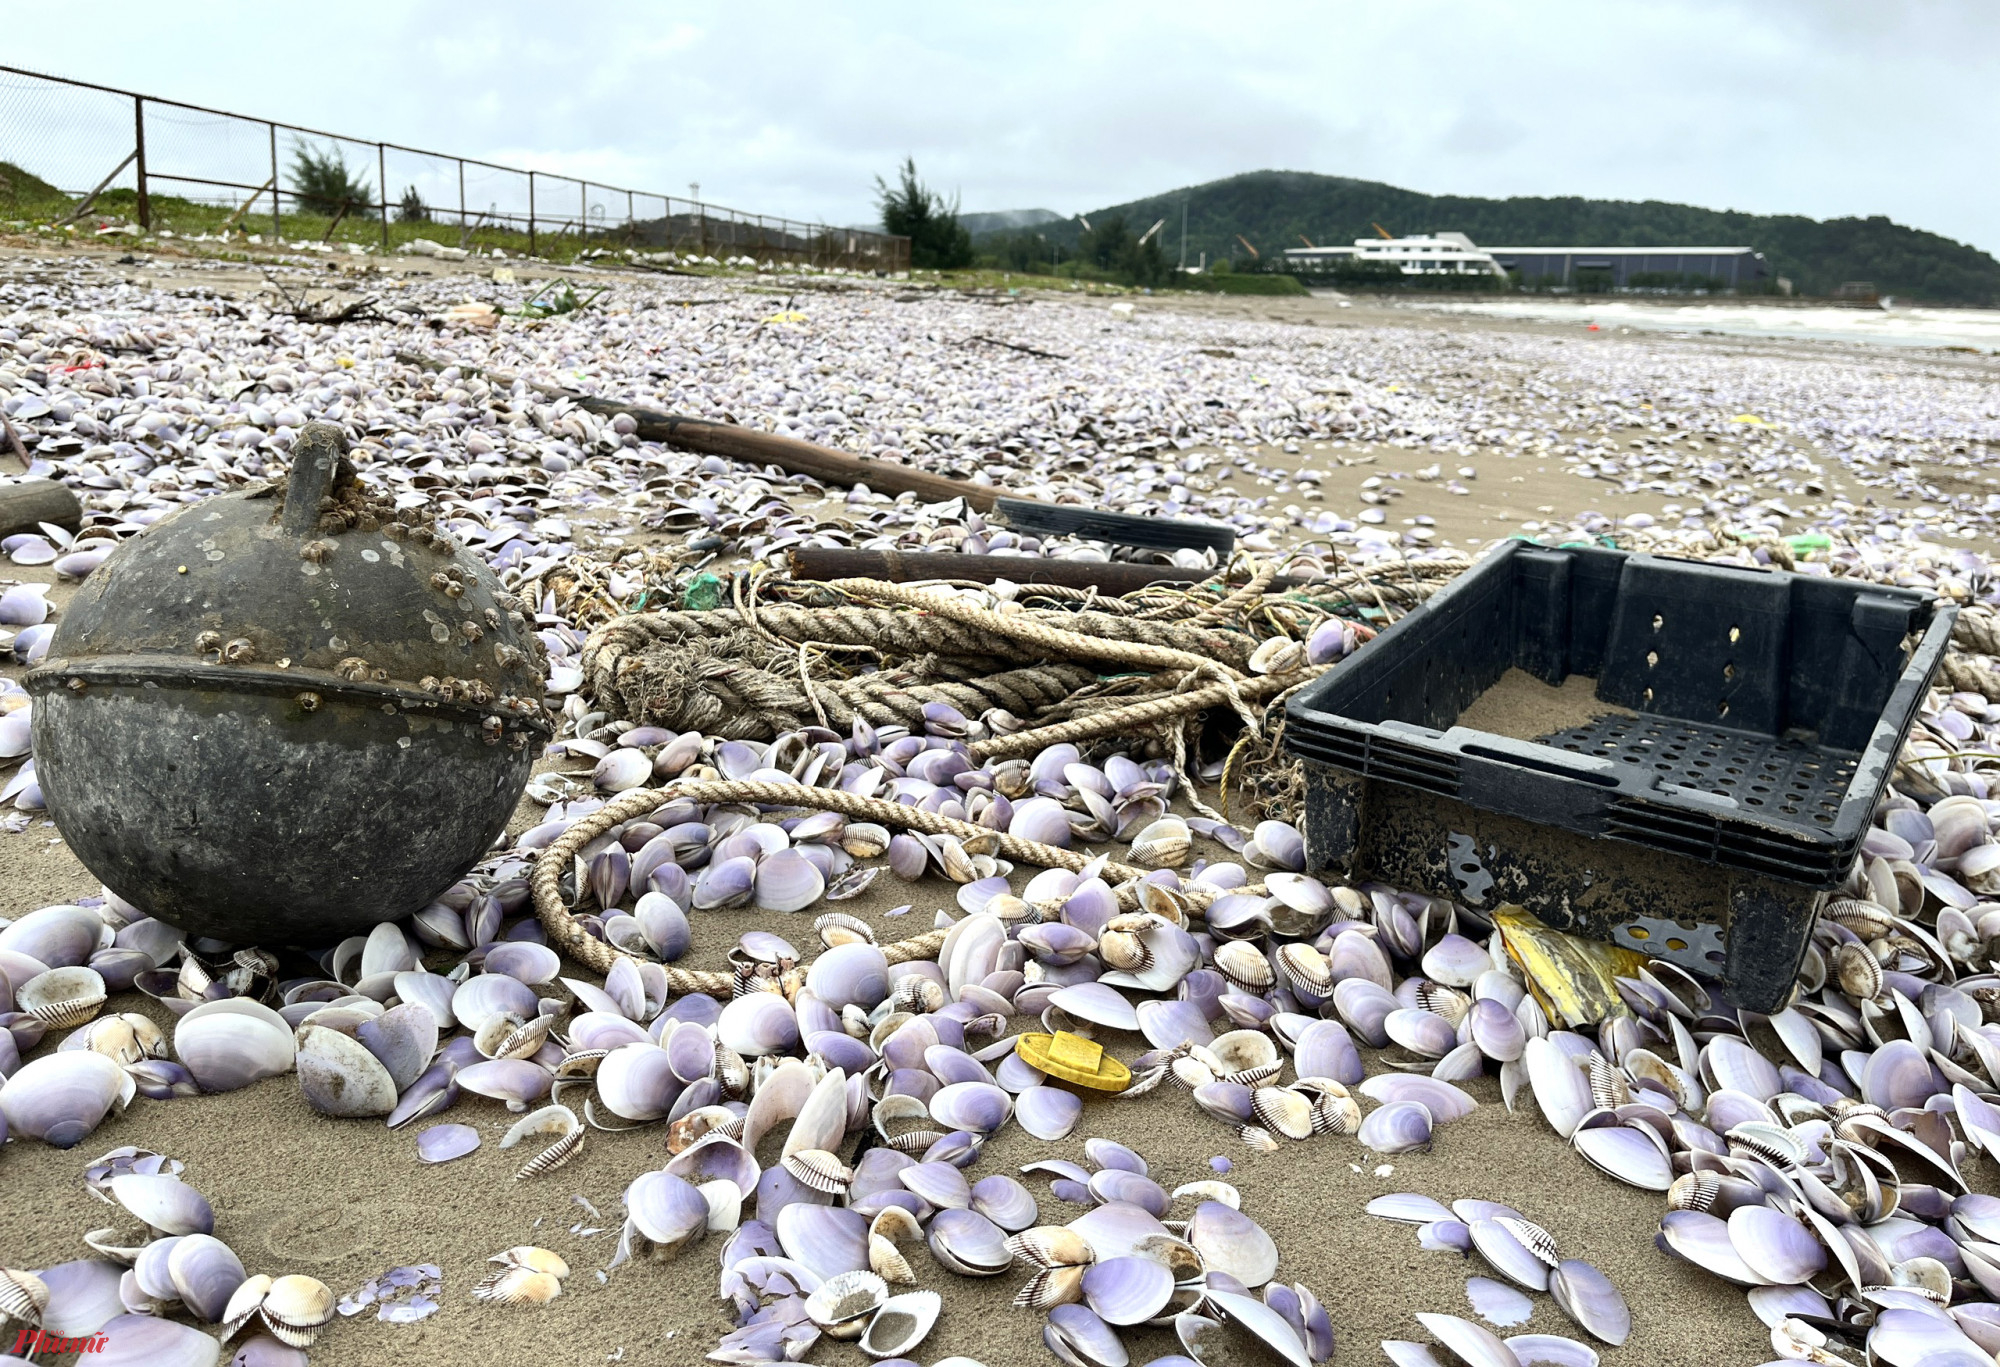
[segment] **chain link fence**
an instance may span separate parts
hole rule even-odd
[[[673,253],[680,258],[740,259],[899,274],[910,266],[908,238],[742,212],[686,198],[639,191],[273,122],[0,65],[0,221],[73,222],[92,214],[126,217],[148,231],[191,235],[234,232],[287,243],[348,243],[386,250],[421,237],[451,247],[570,259],[591,248]]]

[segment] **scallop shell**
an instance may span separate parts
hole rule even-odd
[[[259,1307],[259,1316],[272,1335],[291,1347],[306,1348],[315,1343],[326,1325],[332,1321],[336,1313],[335,1296],[323,1282],[309,1276],[287,1275],[274,1278]]]
[[[781,1162],[783,1169],[808,1188],[825,1194],[838,1195],[845,1194],[855,1175],[833,1152],[821,1149],[806,1149],[784,1156]]]
[[[0,1269],[0,1318],[17,1320],[31,1328],[40,1327],[50,1301],[51,1291],[47,1284],[35,1273],[11,1269]]]
[[[554,1275],[519,1266],[509,1266],[493,1271],[476,1284],[472,1293],[476,1299],[503,1305],[546,1304],[561,1295],[561,1281]]]
[[[585,1127],[567,1106],[552,1104],[530,1113],[515,1123],[498,1144],[501,1149],[511,1148],[526,1140],[547,1137],[551,1141],[530,1157],[515,1175],[516,1181],[544,1175],[564,1165],[580,1151],[585,1139]]]
[[[63,1029],[83,1024],[97,1015],[107,999],[106,985],[101,975],[91,968],[77,966],[54,968],[29,979],[15,989],[15,1006],[52,1029]]]

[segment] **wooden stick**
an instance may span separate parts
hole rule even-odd
[[[261,185],[224,221],[219,230],[223,234],[232,228],[247,209],[264,193],[272,188],[275,180],[275,175]]]
[[[1095,562],[1038,557],[890,551],[859,551],[823,548],[796,548],[787,553],[791,573],[799,579],[827,582],[848,578],[865,578],[901,583],[935,580],[957,580],[991,584],[1003,579],[1026,585],[1048,585],[1081,590],[1095,589],[1109,596],[1121,596],[1156,584],[1183,586],[1213,579],[1213,573],[1124,562]],[[1293,576],[1279,576],[1270,583],[1273,591],[1305,587],[1309,581]]]
[[[904,465],[853,454],[790,437],[724,423],[660,412],[623,401],[605,399],[529,380],[529,387],[544,396],[569,399],[585,410],[602,416],[629,415],[637,422],[638,436],[679,448],[771,465],[824,482],[847,486],[866,484],[871,490],[891,494],[912,493],[930,503],[962,497],[974,511],[991,512],[998,497],[1009,496],[1004,489],[957,480]],[[455,364],[465,373],[482,374],[496,383],[513,385],[514,375],[401,350],[395,357],[404,363],[439,371]]]
[[[337,212],[330,222],[322,238],[322,244],[329,241],[334,231],[347,214],[353,202],[350,198],[344,198]]]
[[[1050,352],[1033,347],[1010,342],[983,334],[973,334],[968,340],[996,346],[1044,359],[1067,360],[1072,358],[1065,355]]]
[[[18,433],[10,421],[4,414],[0,414],[0,432],[3,432],[9,449],[20,462],[25,472],[31,465],[31,460]]]
[[[111,172],[83,197],[69,215],[60,221],[56,226],[64,226],[77,220],[83,216],[101,193],[121,172],[138,157],[137,147]]]
[[[80,527],[82,509],[74,493],[59,482],[38,478],[0,480],[0,536],[37,531],[41,523],[50,523],[74,532]]]

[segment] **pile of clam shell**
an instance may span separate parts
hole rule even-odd
[[[1090,1168],[1065,1160],[1033,1161],[1022,1174],[1076,1187],[1056,1196],[1090,1208],[1065,1225],[1039,1225],[1039,1203],[1022,1181],[1005,1173],[968,1178],[989,1135],[1005,1122],[1003,1103],[984,1117],[987,1129],[947,1129],[936,1096],[927,1108],[909,1092],[892,1092],[867,1109],[876,1142],[851,1169],[840,1160],[855,1080],[793,1060],[779,1066],[743,1116],[691,1114],[669,1126],[671,1158],[662,1170],[642,1174],[625,1192],[626,1221],[613,1267],[630,1258],[670,1261],[711,1232],[726,1232],[719,1294],[734,1306],[739,1325],[710,1357],[729,1364],[793,1360],[823,1337],[857,1341],[870,1357],[901,1359],[914,1353],[938,1320],[942,1299],[931,1289],[907,1290],[931,1264],[963,1278],[1027,1271],[1014,1305],[1045,1314],[1043,1341],[1060,1360],[1078,1367],[1117,1367],[1129,1360],[1117,1330],[1140,1324],[1170,1325],[1197,1358],[1241,1337],[1299,1367],[1326,1362],[1334,1346],[1331,1316],[1308,1289],[1276,1280],[1279,1253],[1269,1235],[1240,1211],[1237,1190],[1219,1181],[1193,1183],[1170,1194],[1147,1176],[1146,1161],[1124,1145],[1096,1137],[1084,1144]],[[789,1118],[793,1122],[779,1165],[761,1170],[751,1153],[764,1130]],[[743,1206],[754,1198],[757,1218],[743,1220]]]
[[[1818,928],[1791,1007],[1762,1017],[1661,962],[1621,985],[1630,1013],[1586,1031],[1555,1028],[1482,919],[1444,900],[1306,875],[1298,830],[1188,816],[1187,776],[1146,755],[1055,746],[1027,758],[979,762],[967,742],[1020,728],[1019,719],[932,708],[922,728],[806,729],[763,745],[607,723],[581,695],[585,607],[543,585],[553,570],[587,565],[620,611],[715,554],[772,560],[796,545],[1105,557],[1102,545],[1019,536],[965,506],[846,491],[640,440],[634,427],[459,368],[425,373],[392,358],[413,340],[486,364],[708,416],[767,413],[780,431],[1062,500],[1228,522],[1259,552],[1311,535],[1281,566],[1299,575],[1427,551],[1428,518],[1393,519],[1394,475],[1339,511],[1287,455],[1422,445],[1468,480],[1530,463],[1681,501],[1665,516],[1576,513],[1580,530],[1706,555],[1712,525],[1759,540],[1737,558],[1769,564],[1768,534],[1821,525],[1842,535],[1803,569],[1928,587],[1964,603],[1995,598],[1985,557],[1934,542],[1992,527],[1982,496],[1938,487],[1935,469],[1979,466],[1995,437],[1986,386],[1918,359],[1832,356],[1771,367],[1659,339],[1587,353],[1542,335],[1293,327],[1148,314],[1106,339],[1100,310],[1051,302],[1006,314],[1012,336],[1075,358],[1059,391],[1034,359],[964,350],[970,304],[858,292],[817,296],[805,322],[767,326],[768,300],[720,284],[674,281],[712,307],[660,308],[664,286],[632,281],[605,312],[441,340],[401,318],[330,330],[195,291],[137,290],[62,258],[0,283],[0,405],[45,474],[84,498],[85,524],[0,541],[11,563],[81,579],[117,544],[183,504],[279,471],[305,420],[345,423],[364,474],[400,501],[423,503],[535,604],[576,773],[536,779],[548,819],[417,916],[291,964],[256,948],[192,941],[111,896],[26,913],[0,929],[0,1137],[74,1147],[127,1110],[290,1076],[317,1112],[406,1128],[425,1162],[463,1160],[480,1138],[445,1112],[497,1101],[513,1116],[505,1167],[526,1182],[578,1161],[592,1129],[659,1125],[669,1158],[627,1190],[618,1262],[658,1260],[716,1233],[735,1361],[804,1351],[821,1334],[894,1356],[919,1349],[940,1313],[915,1244],[953,1275],[1013,1275],[1058,1360],[1122,1363],[1121,1327],[1170,1320],[1189,1360],[1323,1360],[1332,1318],[1304,1286],[1279,1281],[1268,1240],[1221,1182],[1163,1193],[1136,1156],[1099,1144],[1084,1165],[965,1176],[1005,1125],[1052,1143],[1080,1127],[1085,1102],[1014,1052],[1022,1029],[1083,1032],[1129,1057],[1132,1105],[1172,1104],[1255,1149],[1342,1145],[1393,1155],[1443,1142],[1476,1101],[1462,1084],[1494,1071],[1507,1106],[1527,1097],[1594,1173],[1666,1195],[1661,1247],[1746,1287],[1783,1358],[1985,1363],[2000,1346],[2000,1220],[1970,1182],[1981,1152],[2000,1160],[2000,901],[1993,706],[1977,694],[1935,695],[1918,722],[1856,873]],[[208,1229],[147,1225],[79,1260],[0,1284],[0,1312],[76,1335],[103,1329],[160,1367],[211,1328],[264,1326],[273,1353],[316,1324],[293,1277],[257,1286]],[[614,794],[684,776],[766,779],[878,796],[1152,871],[1119,887],[1097,866],[1026,876],[985,841],[673,798],[591,842],[564,880],[586,926],[629,955],[601,983],[569,976],[529,912],[525,860]],[[948,937],[932,959],[891,963],[866,923],[832,909],[883,874],[952,884]],[[759,906],[774,923],[728,948],[730,992],[674,996],[664,967],[690,953],[706,910]],[[25,693],[0,680],[0,797],[17,832],[39,811]],[[0,646],[28,664],[46,653],[54,605],[39,584],[0,587]],[[544,1249],[502,1253],[487,1294],[529,1304],[561,1291]],[[1481,1367],[1547,1360],[1550,1345],[1495,1346],[1439,1315],[1424,1321],[1443,1349]],[[428,1312],[436,1292],[421,1266],[377,1281],[383,1319]],[[1088,1208],[1066,1226],[1023,1225],[1024,1176]],[[102,1180],[175,1178],[167,1162],[132,1149],[105,1156]],[[110,1006],[135,988],[173,1012],[172,1029]],[[1424,1221],[1440,1248],[1480,1226],[1520,1215]],[[436,312],[462,290],[447,280],[402,292]],[[1332,660],[1357,644],[1333,626],[1306,653]],[[1860,503],[1828,494],[1826,464],[1869,492]],[[780,1162],[759,1165],[759,1139],[790,1124]],[[1535,1275],[1492,1237],[1503,1279]],[[1537,384],[1493,386],[1528,365]]]
[[[1480,1199],[1459,1199],[1449,1207],[1424,1194],[1398,1193],[1374,1198],[1366,1207],[1371,1216],[1416,1225],[1420,1248],[1469,1256],[1474,1252],[1506,1281],[1479,1276],[1467,1279],[1467,1296],[1478,1319],[1501,1329],[1527,1323],[1533,1307],[1525,1292],[1548,1292],[1565,1315],[1588,1335],[1611,1346],[1622,1346],[1631,1335],[1632,1315],[1622,1295],[1603,1273],[1586,1261],[1562,1256],[1556,1237],[1509,1205]],[[1514,1335],[1503,1341],[1478,1324],[1448,1314],[1420,1314],[1416,1317],[1444,1348],[1475,1367],[1531,1367],[1597,1367],[1600,1355],[1586,1343],[1559,1334]],[[1437,1367],[1439,1361],[1427,1345],[1407,1340],[1388,1340],[1380,1345],[1397,1367]]]
[[[1751,1305],[1785,1333],[1867,1338],[1882,1319],[2000,1343],[2000,1220],[1968,1192],[1965,1168],[2000,1140],[2000,990],[1988,953],[2000,919],[1970,888],[1993,841],[1978,758],[1989,725],[1983,699],[1937,695],[1911,745],[1934,800],[1891,792],[1855,872],[1816,930],[1793,1005],[1769,1016],[1741,1011],[1664,961],[1619,984],[1629,1011],[1587,1032],[1554,1028],[1494,934],[1466,908],[1381,887],[1338,887],[1306,873],[1298,831],[1162,815],[1180,781],[1169,767],[1054,747],[1029,760],[974,761],[965,739],[1000,720],[938,715],[924,734],[803,732],[765,745],[592,728],[613,756],[785,782],[849,784],[1058,844],[1127,839],[1150,873],[1114,887],[1102,861],[1024,878],[973,840],[902,835],[833,817],[700,805],[672,796],[585,846],[565,880],[587,926],[628,951],[601,983],[569,976],[530,917],[519,858],[505,856],[412,919],[336,945],[302,978],[260,952],[192,943],[117,904],[42,909],[0,930],[8,1046],[32,1050],[50,1027],[71,1032],[0,1085],[0,1113],[17,1136],[74,1145],[129,1102],[235,1088],[288,1072],[321,1113],[413,1127],[420,1158],[451,1162],[479,1144],[475,1129],[436,1119],[471,1096],[497,1100],[520,1116],[500,1145],[522,1181],[575,1161],[590,1129],[663,1125],[670,1157],[628,1189],[617,1263],[665,1258],[713,1231],[728,1243],[722,1292],[741,1316],[726,1361],[848,1332],[896,1356],[928,1334],[937,1306],[909,1286],[915,1241],[958,1276],[1026,1272],[1021,1304],[1045,1315],[1051,1350],[1069,1362],[1112,1363],[1118,1322],[1173,1322],[1196,1361],[1209,1334],[1261,1336],[1280,1357],[1321,1356],[1303,1290],[1275,1280],[1275,1250],[1221,1182],[1165,1193],[1127,1150],[1093,1141],[1093,1166],[1030,1164],[1090,1211],[1066,1227],[1034,1227],[1036,1203],[1011,1175],[963,1176],[990,1138],[1011,1123],[1047,1142],[1074,1132],[1085,1104],[1014,1050],[1023,1028],[1140,1042],[1125,1105],[1177,1095],[1258,1150],[1346,1137],[1385,1156],[1424,1147],[1477,1103],[1461,1084],[1491,1069],[1509,1106],[1525,1095],[1593,1170],[1668,1197],[1662,1247],[1758,1289]],[[705,908],[752,903],[801,912],[885,867],[892,878],[945,879],[955,902],[934,958],[891,963],[866,922],[834,910],[737,939],[724,994],[673,996],[664,964],[688,952]],[[1535,1260],[1496,1254],[1509,1212],[1457,1217],[1426,1209],[1426,1239],[1476,1248],[1502,1276],[1532,1286]],[[158,993],[175,1027],[101,1012],[112,980]],[[529,842],[542,845],[599,802],[559,803]],[[551,1295],[561,1279],[511,1263],[495,1276]],[[759,1164],[762,1137],[787,1124],[780,1162]],[[1197,838],[1241,859],[1196,859]]]
[[[305,1367],[306,1349],[320,1342],[336,1311],[333,1293],[318,1279],[301,1275],[248,1274],[236,1252],[214,1234],[214,1212],[198,1190],[182,1179],[183,1164],[147,1150],[126,1146],[105,1153],[84,1170],[85,1190],[119,1211],[117,1223],[88,1231],[82,1239],[94,1255],[36,1271],[0,1270],[0,1316],[56,1338],[103,1337],[88,1360],[134,1367],[214,1367],[220,1351],[239,1338],[232,1361],[245,1367]]]

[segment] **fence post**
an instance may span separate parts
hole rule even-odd
[[[389,208],[387,199],[388,185],[386,178],[386,145],[378,142],[378,180],[380,188],[380,234],[382,250],[386,253],[389,248]]]
[[[588,182],[580,182],[580,213],[579,226],[580,244],[587,247],[588,239]]]
[[[135,119],[136,211],[140,227],[150,232],[151,226],[150,203],[147,184],[143,96],[134,95]]]
[[[274,245],[282,245],[281,208],[278,153],[277,148],[275,123],[269,124],[269,142],[272,178],[272,221]]]
[[[535,181],[535,173],[532,169],[528,171],[529,205],[528,224],[529,252],[531,256],[536,254]]]
[[[464,159],[458,157],[457,162],[458,173],[459,207],[461,234],[461,245],[464,245],[466,208],[465,195],[465,182]]]
[[[636,246],[636,218],[634,196],[633,192],[628,189],[627,194],[628,201],[627,234],[628,246]]]

